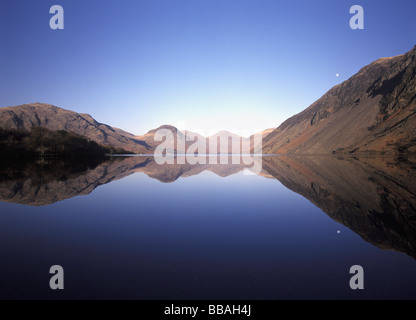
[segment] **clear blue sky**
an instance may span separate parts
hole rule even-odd
[[[410,0],[293,0],[289,1],[267,0],[110,0],[103,1],[58,0],[0,0],[0,107],[33,102],[44,102],[91,115],[99,121],[140,135],[162,124],[170,124],[196,131],[219,129],[248,129],[252,132],[266,128],[278,126],[282,121],[306,108],[333,86],[349,78],[363,66],[380,57],[398,55],[406,52],[416,45],[416,0]],[[363,5],[365,12],[365,30],[351,30],[349,8],[355,4]],[[64,9],[64,30],[50,30],[49,25],[49,7],[59,3]]]

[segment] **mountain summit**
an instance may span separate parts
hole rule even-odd
[[[265,153],[325,154],[334,153],[372,153],[403,154],[416,152],[416,45],[412,50],[403,55],[389,58],[382,58],[364,67],[356,74],[344,82],[334,87],[309,107],[300,113],[288,119],[264,139],[263,148]]]
[[[119,129],[98,122],[88,114],[81,114],[51,105],[42,103],[33,103],[10,107],[0,108],[0,127],[6,129],[20,129],[29,131],[34,127],[43,127],[53,131],[62,130],[75,133],[105,146],[109,146],[137,153],[147,153],[151,148],[145,142],[134,138],[134,135]]]
[[[263,153],[329,154],[333,153],[350,154],[374,153],[381,154],[416,154],[416,45],[410,52],[399,56],[379,59],[362,69],[348,80],[334,87],[308,108],[283,122],[277,129],[263,132]],[[22,129],[28,131],[33,127],[44,127],[52,131],[63,130],[76,133],[102,145],[137,153],[151,153],[161,142],[154,141],[155,129],[142,136],[136,136],[124,131],[98,122],[88,114],[81,114],[47,104],[33,103],[19,106],[0,108],[0,128],[9,129]],[[166,125],[157,129],[170,129],[187,147],[194,142],[201,143],[200,151],[208,152],[207,145],[208,138],[188,132],[183,133],[173,126]],[[245,139],[226,132],[220,132],[210,138],[216,139],[225,135],[227,139]],[[188,141],[187,135],[193,138]]]

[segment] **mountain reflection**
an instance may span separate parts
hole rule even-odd
[[[410,159],[400,161],[384,158],[361,158],[307,157],[267,156],[262,159],[262,169],[261,176],[278,180],[286,187],[308,199],[334,220],[341,223],[359,235],[365,240],[383,249],[399,251],[416,258],[416,179],[415,175],[416,163]],[[210,171],[222,177],[227,177],[250,167],[239,164],[187,164],[157,165],[153,157],[117,157],[101,163],[70,165],[62,163],[42,163],[26,165],[2,167],[0,171],[0,201],[35,206],[44,206],[79,195],[87,195],[99,186],[118,180],[137,172],[141,172],[152,178],[164,183],[174,182],[178,179],[200,174],[204,171]]]
[[[79,195],[88,195],[97,187],[125,177],[138,172],[144,173],[149,177],[164,183],[174,182],[181,177],[187,177],[199,174],[204,171],[211,171],[223,178],[241,171],[249,166],[241,164],[232,164],[231,156],[227,160],[229,164],[210,164],[208,159],[206,164],[199,164],[195,165],[189,164],[170,164],[160,165],[155,162],[153,157],[139,156],[129,156],[127,157],[113,157],[109,160],[99,163],[71,163],[61,162],[29,163],[14,165],[1,166],[0,173],[0,201],[36,206],[49,205],[59,201]],[[221,163],[218,156],[218,163]]]
[[[416,163],[408,159],[404,161],[382,158],[366,158],[358,159],[354,158],[312,157],[301,158],[279,157],[270,157],[263,160],[263,169],[281,182],[286,187],[308,199],[334,220],[344,225],[359,235],[365,240],[383,249],[403,252],[416,259],[416,186],[415,175]]]

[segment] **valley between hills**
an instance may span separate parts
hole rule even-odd
[[[352,155],[373,154],[404,156],[416,153],[416,45],[411,51],[396,57],[381,58],[366,66],[349,79],[334,87],[305,110],[293,116],[274,129],[265,129],[262,133],[262,152],[266,154],[306,154],[311,155],[334,154],[348,154]],[[159,143],[154,138],[157,128],[139,136],[97,121],[91,115],[78,113],[45,103],[31,103],[0,108],[0,127],[3,132],[0,141],[0,149],[3,154],[14,151],[15,143],[13,136],[16,132],[29,132],[34,128],[44,128],[53,132],[67,132],[94,142],[112,152],[123,152],[139,154],[152,154]],[[223,138],[240,141],[250,139],[252,153],[259,147],[254,144],[253,136],[243,138],[224,130],[211,137],[204,137],[196,133],[181,131],[171,125],[163,125],[157,129],[168,129],[175,133],[175,147],[180,141],[187,146],[201,143],[199,151],[206,153],[232,153],[232,149],[213,151],[208,149],[206,139]],[[187,136],[191,136],[192,140],[188,142]]]

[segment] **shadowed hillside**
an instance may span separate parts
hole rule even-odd
[[[61,130],[57,131],[53,131],[40,127],[32,127],[30,131],[26,131],[22,129],[4,129],[0,128],[0,159],[3,163],[8,162],[23,162],[45,157],[52,158],[91,158],[102,158],[108,153],[120,153],[125,152],[124,150],[105,147],[74,133]]]
[[[0,108],[0,128],[7,130],[11,130],[16,129],[20,130],[31,131],[32,127],[41,127],[53,131],[63,130],[69,132],[77,134],[106,147],[110,148],[121,149],[136,153],[147,153],[151,148],[145,142],[135,139],[133,135],[120,129],[115,128],[98,122],[88,114],[81,114],[54,106],[48,104],[38,103],[33,103],[17,106]]]

